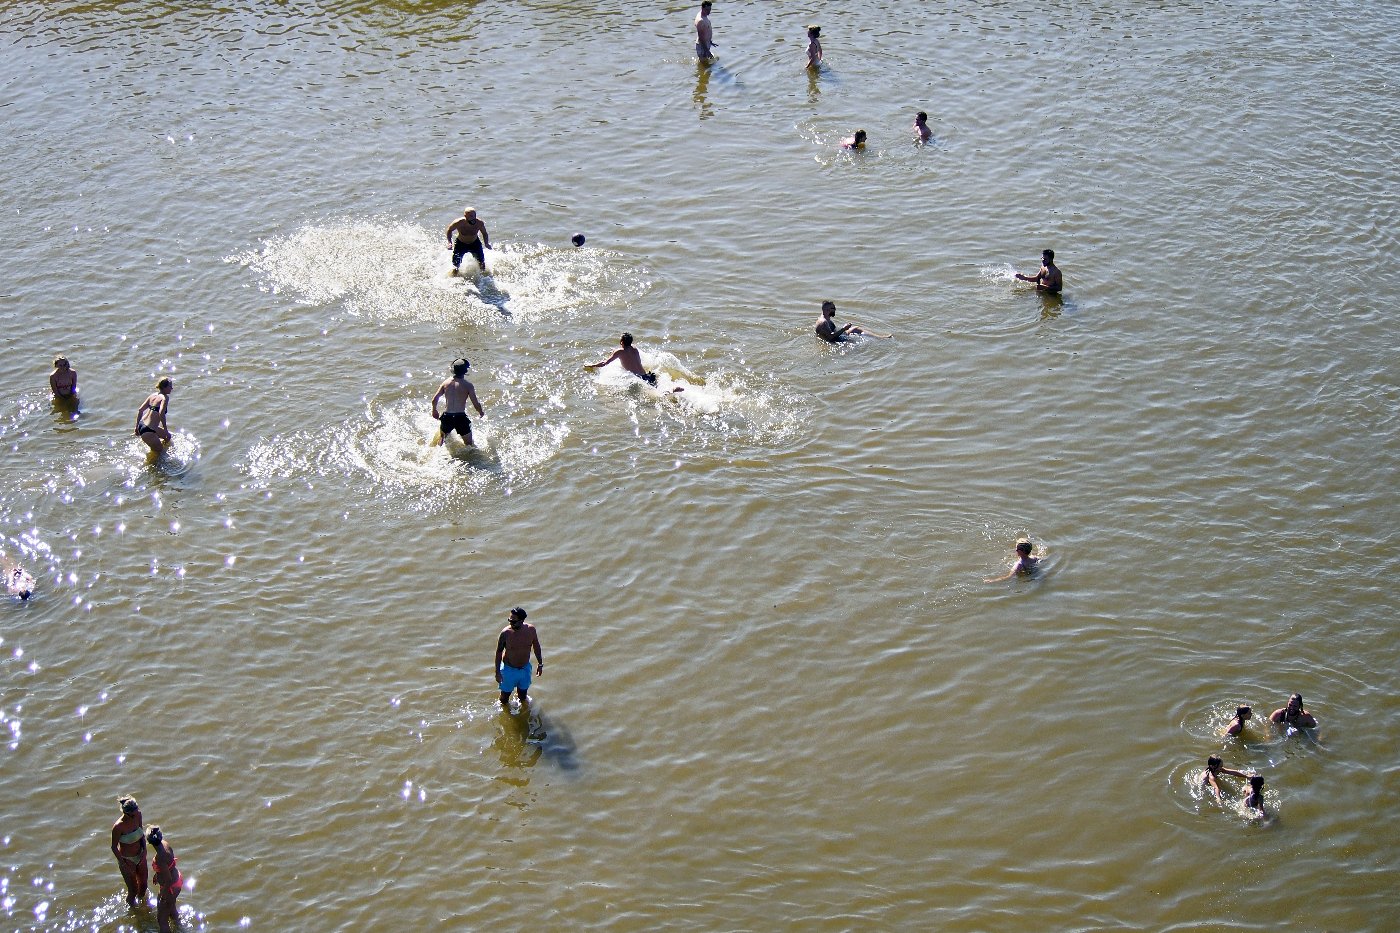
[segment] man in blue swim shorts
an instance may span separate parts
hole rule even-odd
[[[543,663],[540,644],[535,627],[525,621],[527,614],[523,608],[517,607],[510,611],[508,626],[502,630],[499,636],[494,659],[495,679],[500,691],[500,702],[503,708],[509,709],[510,696],[513,691],[517,693],[522,707],[528,706],[529,701],[527,692],[531,684],[530,657],[532,649],[538,663],[534,674],[542,677]]]

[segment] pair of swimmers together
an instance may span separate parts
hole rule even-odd
[[[1314,728],[1318,725],[1316,718],[1304,708],[1302,695],[1294,692],[1290,697],[1285,706],[1274,711],[1269,718],[1272,723],[1294,728]],[[1223,736],[1238,737],[1244,732],[1245,723],[1253,718],[1252,706],[1247,705],[1239,705],[1236,710],[1234,719],[1222,732]]]
[[[153,826],[147,831],[144,826],[139,805],[130,795],[119,798],[122,816],[111,828],[111,850],[116,858],[127,892],[127,904],[132,907],[145,905],[148,891],[147,843],[154,851],[154,879],[158,887],[157,917],[160,933],[169,933],[172,921],[176,915],[176,901],[183,887],[183,878],[177,867],[178,860],[159,826]]]

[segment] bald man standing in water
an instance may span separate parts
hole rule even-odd
[[[467,253],[471,253],[477,261],[482,271],[486,271],[483,247],[490,249],[489,235],[485,226],[478,218],[476,210],[469,207],[464,210],[464,216],[447,227],[446,237],[452,251],[453,275],[459,274],[462,259]]]

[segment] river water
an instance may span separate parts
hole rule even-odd
[[[1400,5],[1377,3],[717,3],[713,68],[694,63],[690,5],[623,2],[173,4],[52,1],[0,9],[0,224],[8,271],[0,290],[0,548],[39,578],[34,598],[0,605],[0,926],[41,930],[155,930],[154,912],[128,912],[107,843],[118,794],[134,793],[181,857],[185,927],[214,930],[568,929],[655,930],[1391,930],[1400,925],[1400,645],[1389,553],[1396,527],[1400,182]],[[546,661],[531,715],[500,713],[491,673],[495,636],[516,604],[538,625]],[[476,451],[431,447],[430,396],[463,354],[486,409]],[[451,278],[442,229],[470,203],[491,230],[490,276]],[[136,408],[159,375],[173,375],[171,454],[150,464],[131,433]],[[1231,778],[1221,806],[1198,787],[1206,756],[1264,775],[1271,819],[1250,819]],[[1239,702],[1265,715],[1297,690],[1321,724],[1303,735],[1252,722],[1240,741],[1217,737]],[[674,395],[581,367],[609,352],[626,329]],[[821,299],[893,337],[825,346],[810,333]],[[1043,299],[1010,279],[1052,247],[1065,274],[1064,299]],[[53,408],[44,381],[59,350],[80,373],[81,415]],[[1038,577],[991,584],[1024,534],[1045,558]],[[826,69],[802,69],[806,23],[822,24]],[[928,110],[934,141],[915,147],[909,122]],[[870,133],[864,153],[836,148],[857,127]]]

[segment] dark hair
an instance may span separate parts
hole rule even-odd
[[[620,342],[625,347],[630,347],[633,342],[633,337],[629,332],[625,332],[621,335]]]
[[[163,840],[163,833],[161,829],[158,825],[154,825],[148,830],[147,839],[153,846],[157,846],[161,844]]]
[[[712,7],[712,0],[702,0],[701,7],[703,9],[707,9]]]
[[[1290,706],[1295,699],[1297,701],[1297,705],[1300,710],[1303,708],[1303,699],[1300,693],[1295,693],[1291,695],[1289,702]]]
[[[1246,705],[1241,705],[1237,707],[1236,714],[1236,718],[1249,718],[1252,714],[1252,710],[1250,706]]]
[[[1249,776],[1249,782],[1252,788],[1256,790],[1260,789],[1264,784],[1264,780],[1262,776],[1263,775],[1256,774]]]
[[[581,247],[585,242],[585,236],[581,233],[575,233],[571,239],[571,242],[577,247]]]
[[[1033,547],[1032,542],[1028,539],[1022,539],[1017,541],[1015,548],[1015,552],[1020,553],[1024,547],[1026,555],[1032,553]]]
[[[860,129],[855,131],[854,137],[855,143],[864,142],[867,137],[866,131]]]
[[[464,358],[459,358],[452,363],[452,371],[455,377],[461,377],[469,370],[470,364],[468,360]]]
[[[1054,251],[1051,249],[1045,249],[1042,253],[1044,259],[1048,260],[1053,262],[1054,258]]]
[[[916,116],[919,120],[923,121],[927,121],[927,113],[923,111],[919,111]]]
[[[1213,772],[1224,764],[1223,763],[1221,757],[1212,754],[1208,759],[1207,765],[1209,770]]]
[[[821,27],[817,25],[812,25],[808,27],[808,36],[819,36]]]
[[[528,616],[527,612],[521,607],[517,606],[511,610],[511,615],[518,615],[521,620],[525,620]]]
[[[168,377],[163,377],[157,382],[156,387],[158,391],[167,391],[173,389],[173,381]]]

